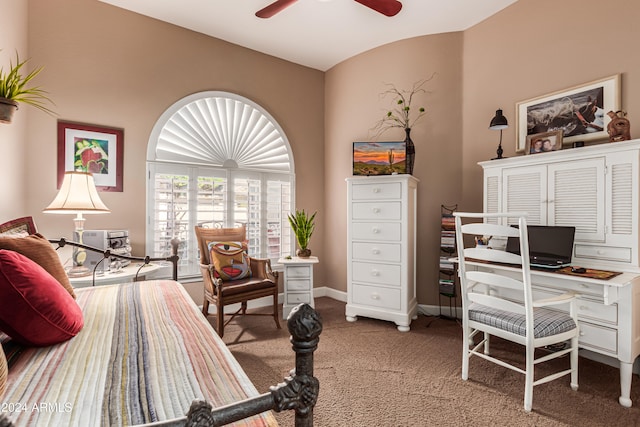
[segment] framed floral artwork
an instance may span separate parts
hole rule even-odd
[[[98,191],[123,192],[123,155],[124,133],[123,129],[62,121],[58,121],[58,188],[61,187],[65,171],[80,171],[92,173]]]

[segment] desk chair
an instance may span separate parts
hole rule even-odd
[[[198,242],[200,254],[200,267],[204,285],[204,292],[203,315],[208,316],[209,303],[213,303],[216,307],[217,332],[221,338],[224,334],[224,328],[236,315],[260,315],[273,316],[278,329],[280,329],[278,310],[278,272],[272,271],[269,259],[262,259],[250,257],[246,254],[246,232],[244,227],[232,228],[205,228],[196,226],[195,231]],[[247,313],[247,301],[263,297],[271,297],[273,301],[273,312],[265,314],[259,313]],[[225,322],[224,307],[228,305],[240,303],[240,308]]]
[[[532,296],[526,214],[496,214],[462,213],[455,212],[456,240],[458,250],[463,316],[463,339],[462,380],[468,380],[470,356],[477,356],[525,375],[524,409],[528,412],[532,410],[533,387],[571,373],[571,389],[578,390],[578,328],[575,295],[571,293],[541,300],[534,300]],[[526,353],[525,370],[490,355],[490,338],[491,334],[522,345]],[[515,237],[519,237],[521,256],[498,249],[481,248],[470,246],[474,239],[470,236]],[[535,380],[534,365],[563,356],[570,353],[570,368]],[[518,269],[516,275],[509,277],[491,272],[490,268],[478,268],[477,261],[513,264]],[[562,343],[569,340],[570,347],[536,358],[534,353],[536,348]],[[494,222],[507,224],[506,218],[517,218],[519,228],[476,221],[490,219]],[[560,310],[562,304],[570,306],[568,312]],[[482,336],[478,344],[473,343],[477,334]],[[476,222],[463,223],[463,219]],[[553,305],[554,309],[544,308]]]

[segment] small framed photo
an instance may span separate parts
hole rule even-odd
[[[61,185],[66,171],[80,171],[92,173],[98,191],[123,192],[123,146],[124,130],[116,128],[62,121],[58,121],[58,190]]]
[[[556,130],[558,131],[545,132],[531,135],[527,135],[526,140],[525,155],[533,154],[537,154],[545,152],[556,151],[562,149],[563,139],[563,130]]]

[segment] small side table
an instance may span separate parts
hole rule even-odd
[[[313,285],[313,265],[319,262],[317,257],[312,256],[308,258],[291,257],[291,259],[281,258],[278,262],[284,265],[284,291],[283,318],[286,319],[293,308],[302,303],[307,303],[314,308]]]

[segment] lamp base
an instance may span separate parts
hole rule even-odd
[[[70,268],[67,272],[68,277],[82,277],[87,276],[92,274],[92,271],[86,267],[81,265],[80,265]]]

